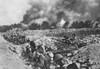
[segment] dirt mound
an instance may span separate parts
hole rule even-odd
[[[5,41],[7,40],[3,39],[2,35],[1,37],[0,35],[0,69],[26,69],[26,66],[25,66],[23,61],[19,58],[17,54],[13,53],[9,48],[12,44],[11,44]]]

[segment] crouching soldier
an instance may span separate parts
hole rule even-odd
[[[31,52],[30,44],[28,43],[26,43],[24,48],[23,48],[27,55],[28,54]]]
[[[48,54],[50,58],[51,62],[53,62],[53,60],[54,54],[52,52],[48,52]]]
[[[30,42],[30,46],[32,50],[32,54],[35,50],[36,52],[36,45],[34,41],[30,41],[29,44]]]
[[[60,54],[55,54],[54,59],[54,60],[57,65],[57,67],[55,68],[60,69],[64,69],[63,66],[64,65],[62,61],[63,60],[63,56]]]
[[[70,59],[70,57],[68,57],[66,58],[67,62],[64,66],[65,66],[65,69],[79,69],[79,68],[78,64]]]
[[[42,54],[40,53],[36,59],[37,59],[36,63],[37,67],[40,67],[42,69],[47,69],[47,68],[46,64],[47,66],[46,61],[47,61],[46,57]]]
[[[68,57],[62,60],[65,61],[63,66],[64,68],[65,69],[79,69],[80,68],[78,63],[75,62],[70,59],[70,57]],[[68,62],[66,63],[65,63],[66,62]]]
[[[47,65],[46,67],[47,63],[46,65],[47,61],[47,58],[44,53],[44,50],[41,45],[37,47],[37,52],[36,50],[33,54],[33,59],[35,63],[36,68],[37,67],[40,67],[42,69],[47,69]]]
[[[64,35],[64,39],[62,39],[63,42],[67,44],[71,44],[70,39],[69,41],[69,37],[65,36]]]
[[[77,38],[75,33],[74,32],[70,38],[70,41],[73,43]]]
[[[27,42],[28,43],[29,43],[32,53],[36,50],[36,46],[35,42],[28,39]]]

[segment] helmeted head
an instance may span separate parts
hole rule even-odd
[[[56,61],[63,58],[64,57],[60,54],[56,54],[54,58],[55,62]]]
[[[73,32],[72,36],[76,36],[75,32],[74,34]]]
[[[38,52],[43,53],[44,51],[44,47],[43,49],[42,45],[41,45],[37,46],[37,48]]]
[[[64,36],[64,38],[68,39],[69,37],[68,36]]]
[[[29,44],[30,40],[29,39],[26,40]]]
[[[54,56],[55,55],[51,52],[49,52],[48,54],[52,59]]]

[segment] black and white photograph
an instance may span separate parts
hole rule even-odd
[[[100,0],[0,0],[0,69],[100,69]]]

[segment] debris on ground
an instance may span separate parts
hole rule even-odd
[[[78,38],[76,34],[74,33],[69,36],[66,35],[62,37],[48,36],[42,34],[34,35],[25,35],[24,36],[24,40],[21,41],[24,43],[19,43],[20,42],[19,39],[17,36],[19,37],[20,36],[18,35],[15,36],[17,37],[15,38],[13,37],[9,37],[10,40],[10,38],[15,40],[14,42],[17,42],[15,39],[17,38],[17,40],[18,38],[18,43],[19,44],[14,43],[17,45],[12,45],[8,47],[10,51],[17,55],[19,57],[23,60],[25,65],[31,68],[36,69],[70,69],[72,67],[73,69],[73,67],[77,69],[87,69],[91,68],[92,69],[96,69],[100,68],[100,67],[99,63],[100,64],[98,60],[100,59],[99,47],[100,41],[100,35],[92,35],[86,36],[86,37],[82,39]],[[3,36],[5,37],[3,38],[8,38],[7,34]],[[9,36],[14,35],[16,34],[10,34],[11,35]],[[23,36],[23,35],[20,35],[21,36]],[[21,39],[23,38],[19,38]],[[28,67],[27,69],[29,69]],[[95,67],[96,66],[98,67]]]

